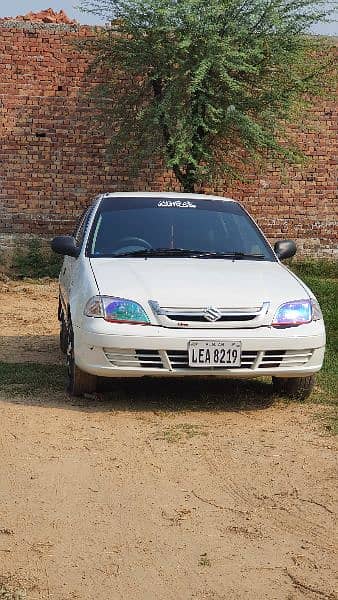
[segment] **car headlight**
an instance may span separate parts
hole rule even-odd
[[[292,301],[282,304],[277,310],[272,323],[272,327],[289,327],[309,323],[323,318],[318,302],[314,299],[307,299],[305,300]]]
[[[131,300],[117,297],[101,296],[93,296],[87,303],[84,310],[84,315],[91,317],[102,318],[109,322],[136,324],[149,324],[150,320],[141,305]]]

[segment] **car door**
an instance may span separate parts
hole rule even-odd
[[[74,281],[74,277],[77,265],[77,259],[69,256],[65,256],[60,275],[60,298],[64,314],[67,318],[68,309],[72,286]],[[73,235],[77,247],[81,250],[89,219],[93,209],[90,205],[82,214],[74,230]]]

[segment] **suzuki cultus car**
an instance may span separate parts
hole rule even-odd
[[[275,392],[303,397],[310,393],[316,372],[321,369],[325,347],[325,332],[322,314],[316,298],[308,287],[279,261],[295,254],[296,246],[290,239],[277,242],[273,250],[256,224],[240,204],[232,199],[194,194],[116,192],[99,195],[82,216],[73,236],[57,236],[52,242],[53,250],[65,256],[60,276],[59,318],[61,347],[67,356],[69,392],[73,395],[95,392],[99,378],[154,376],[163,377],[208,376],[246,378],[271,376]]]

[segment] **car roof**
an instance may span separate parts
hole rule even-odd
[[[101,199],[105,198],[128,197],[138,197],[142,198],[146,197],[153,198],[160,198],[158,197],[173,199],[180,199],[211,200],[220,200],[224,201],[237,202],[237,201],[231,198],[214,195],[210,195],[190,193],[164,192],[146,192],[125,191],[123,192],[111,192],[103,193],[100,197]]]

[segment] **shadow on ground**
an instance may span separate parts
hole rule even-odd
[[[274,399],[270,381],[262,379],[248,380],[191,377],[187,378],[168,378],[104,379],[101,384],[99,393],[82,398],[72,398],[65,394],[66,378],[66,370],[64,366],[29,363],[8,363],[0,362],[0,397],[2,401],[15,403],[66,408],[73,410],[98,411],[149,411],[153,412],[210,411],[260,410],[272,406]]]
[[[0,361],[7,363],[28,363],[51,364],[64,365],[64,358],[59,349],[59,335],[54,334],[44,335],[27,334],[25,335],[14,335],[0,336]]]

